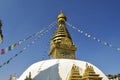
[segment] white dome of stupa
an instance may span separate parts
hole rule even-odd
[[[26,76],[29,76],[29,73],[31,73],[31,76],[32,80],[68,80],[69,75],[71,71],[73,65],[75,65],[79,67],[79,71],[80,75],[84,75],[83,74],[86,68],[86,64],[89,64],[87,65],[92,66],[96,74],[99,74],[100,77],[102,77],[102,80],[108,80],[108,78],[104,75],[102,71],[92,64],[87,62],[78,60],[66,59],[51,59],[49,60],[45,60],[38,62],[35,63],[28,68],[17,80],[25,80]]]

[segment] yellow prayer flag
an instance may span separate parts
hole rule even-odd
[[[11,49],[14,49],[15,45],[16,44],[12,44],[11,47]]]

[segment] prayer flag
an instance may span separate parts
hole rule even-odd
[[[20,41],[16,43],[16,45],[20,45]]]
[[[29,36],[24,40],[27,40],[31,38],[33,36]]]
[[[93,36],[93,40],[96,40],[95,36],[94,38]]]
[[[24,47],[23,50],[26,50],[26,47]]]
[[[91,35],[88,35],[88,37],[91,37]]]
[[[15,57],[19,55],[17,54],[16,54]]]
[[[5,53],[7,53],[9,49],[8,47],[5,49]]]
[[[83,33],[83,31],[80,32]]]
[[[111,43],[110,45],[109,43],[109,47],[112,47]]]
[[[3,65],[0,65],[0,69],[2,66]]]
[[[104,41],[104,45],[107,45],[106,41],[105,43]]]
[[[22,53],[24,51],[22,50],[18,53]]]
[[[109,46],[109,43],[106,42],[106,46]]]
[[[79,28],[78,31],[79,32],[80,32]]]
[[[72,26],[73,29],[76,29],[74,28],[76,27]]]
[[[5,63],[7,64],[11,61],[9,60]]]
[[[4,54],[5,52],[5,50],[3,49],[1,49],[1,54]]]
[[[97,39],[98,42],[101,42],[101,40]]]
[[[14,49],[15,45],[16,44],[12,44],[11,47],[11,49]]]
[[[9,46],[8,48],[9,52],[11,50],[11,46]]]
[[[85,37],[86,36],[89,34],[85,33]]]

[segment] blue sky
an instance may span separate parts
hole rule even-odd
[[[120,1],[118,0],[65,0],[64,1],[60,0],[9,0],[0,0],[0,19],[2,20],[3,24],[2,28],[4,37],[4,43],[0,45],[0,49],[5,48],[14,43],[32,34],[41,30],[46,27],[54,21],[55,21],[61,9],[67,17],[67,21],[78,28],[100,39],[112,44],[112,45],[120,47],[120,36],[119,38],[120,32]],[[73,40],[73,41],[77,48],[76,55],[77,60],[81,60],[89,62],[93,64],[103,71],[106,74],[116,74],[120,73],[120,51],[118,51],[112,48],[105,46],[102,45],[97,42],[90,39],[82,35],[73,29],[68,26],[67,27]],[[48,46],[49,41],[53,34],[55,30],[55,28],[51,29],[47,34],[37,41],[36,42],[35,44],[30,47],[20,55],[15,58],[8,64],[0,68],[0,80],[8,80],[9,77],[12,73],[12,76],[15,72],[17,77],[18,77],[32,64],[38,61],[42,60],[42,56],[45,55],[45,59],[49,59],[48,55],[49,49],[49,44]],[[25,42],[20,46],[15,48],[14,50],[10,51],[4,55],[0,56],[0,64],[1,64],[17,53],[25,47],[30,41],[35,40],[33,39],[30,40]]]

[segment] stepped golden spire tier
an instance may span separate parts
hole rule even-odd
[[[102,80],[102,76],[101,78],[100,75],[95,73],[93,66],[88,66],[90,65],[86,64],[86,68],[83,75],[82,80]]]
[[[57,21],[58,19],[58,27],[55,32],[51,40],[50,50],[49,55],[51,58],[52,59],[64,59],[62,58],[67,59],[75,59],[75,54],[76,48],[72,41],[72,39],[66,27],[65,23],[67,20],[66,16],[61,12],[58,16]]]
[[[81,80],[82,77],[79,72],[79,66],[77,66],[74,64],[73,64],[70,75],[68,79],[69,80]]]

